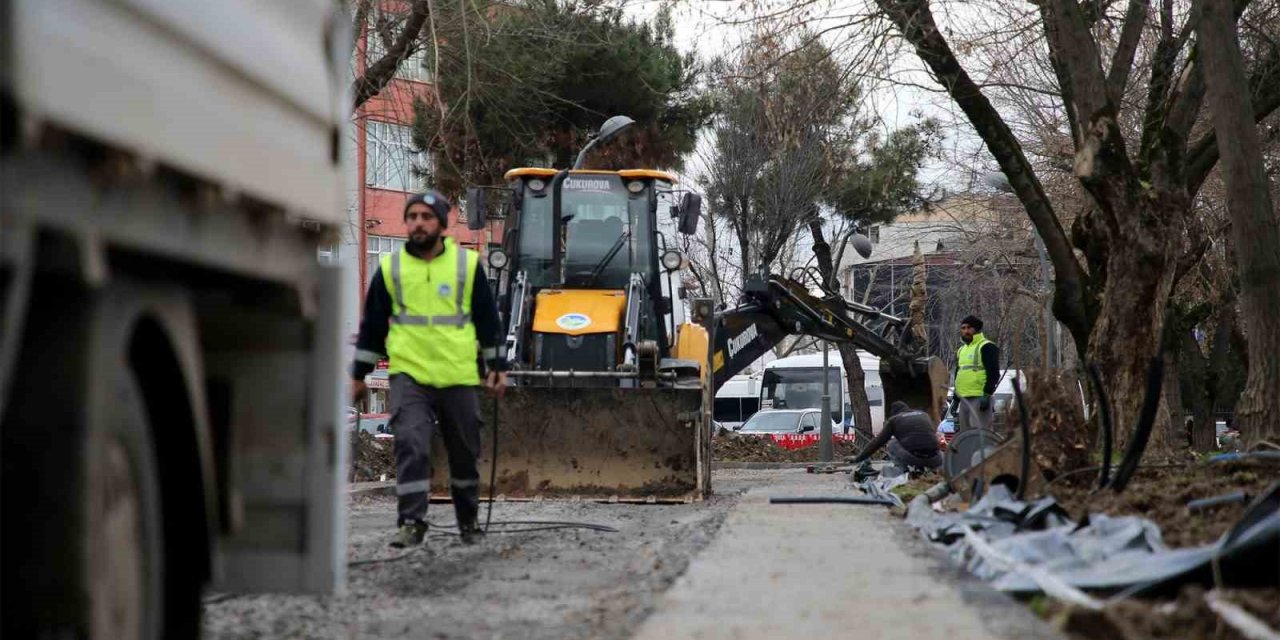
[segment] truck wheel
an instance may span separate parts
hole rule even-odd
[[[94,424],[83,439],[86,483],[83,495],[84,525],[79,536],[84,554],[83,587],[88,599],[89,639],[159,639],[164,609],[162,587],[162,530],[158,476],[142,396],[130,371],[124,366],[109,380],[100,381],[103,401],[97,414],[89,417]]]

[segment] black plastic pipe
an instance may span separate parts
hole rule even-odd
[[[1114,439],[1114,434],[1111,408],[1108,396],[1103,385],[1100,370],[1096,365],[1090,364],[1087,369],[1089,378],[1094,388],[1100,419],[1100,428],[1102,435],[1103,444],[1101,466],[1098,483],[1098,489],[1104,488],[1110,481],[1111,461]]]
[[[1031,455],[1029,420],[1018,377],[1014,376],[1011,381],[1016,401],[1019,409],[1021,438],[1020,473],[1016,497],[1019,501],[1024,499],[1028,482],[1029,483]]]
[[[770,498],[770,504],[847,504],[896,506],[895,502],[887,498],[844,496],[775,496]]]
[[[1116,493],[1122,492],[1137,469],[1142,456],[1148,443],[1155,420],[1163,381],[1163,359],[1158,355],[1151,359],[1148,373],[1146,394],[1132,439],[1110,485]]]

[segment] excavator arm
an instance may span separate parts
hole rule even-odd
[[[924,356],[925,346],[913,340],[904,320],[869,307],[846,301],[838,294],[816,287],[822,294],[816,295],[800,279],[757,275],[748,279],[741,305],[716,313],[713,386],[717,391],[722,385],[788,336],[803,335],[840,343],[849,343],[881,359],[881,376],[887,402],[902,400],[939,418],[947,387],[947,370],[938,358]]]

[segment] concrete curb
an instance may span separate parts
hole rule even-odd
[[[759,470],[782,469],[802,469],[810,466],[824,464],[816,461],[810,462],[749,462],[727,461],[712,461],[711,466],[712,470]],[[842,462],[833,462],[828,464],[839,466],[847,466]]]

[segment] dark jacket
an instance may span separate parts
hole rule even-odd
[[[853,464],[861,463],[887,444],[894,437],[905,450],[920,458],[928,458],[938,454],[939,446],[933,421],[927,413],[913,410],[900,413],[888,419],[880,432],[854,460]]]

